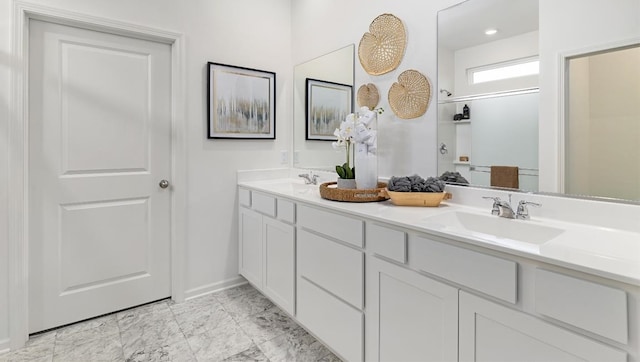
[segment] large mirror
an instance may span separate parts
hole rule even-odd
[[[307,133],[307,114],[306,114],[309,80],[321,84],[335,85],[344,91],[346,85],[351,87],[351,100],[353,100],[354,70],[354,44],[349,45],[295,66],[294,73],[294,167],[327,170],[333,170],[335,165],[343,163],[344,153],[334,151],[330,142],[319,140],[309,140]],[[351,101],[351,111],[353,108],[353,101]]]
[[[565,126],[566,155],[564,181],[566,193],[632,200],[640,200],[640,113],[636,107],[640,102],[640,43],[566,58],[566,82],[567,88]]]
[[[473,185],[509,187],[534,191],[538,191],[538,71],[539,67],[538,26],[538,0],[471,0],[438,13],[438,142],[439,146],[438,169],[440,175],[446,171],[457,171]],[[503,172],[502,177],[496,172]]]
[[[524,191],[557,192],[585,197],[604,197],[608,200],[640,201],[640,117],[634,107],[640,100],[640,85],[637,29],[606,25],[621,22],[621,16],[637,20],[638,4],[626,4],[627,8],[608,6],[605,1],[584,3],[572,0],[562,5],[541,0],[468,0],[438,13],[438,172],[459,171],[472,185],[508,187]],[[579,3],[581,7],[580,15],[573,17],[562,16]],[[499,177],[491,173],[505,168],[513,170]],[[595,27],[590,18],[600,18]],[[567,62],[557,62],[565,57]]]

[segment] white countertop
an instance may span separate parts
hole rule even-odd
[[[640,286],[640,233],[633,229],[617,229],[597,225],[563,221],[532,215],[531,220],[505,220],[496,222],[524,223],[545,228],[557,228],[565,231],[540,245],[502,238],[480,233],[471,232],[449,227],[445,223],[430,221],[437,219],[446,219],[439,216],[450,212],[493,217],[499,217],[490,215],[490,203],[482,208],[458,204],[454,202],[444,202],[438,207],[407,207],[395,206],[389,201],[365,203],[350,203],[321,199],[317,185],[304,185],[301,179],[295,179],[287,177],[275,178],[284,175],[276,173],[268,180],[248,180],[244,178],[237,182],[239,186],[268,193],[300,203],[317,206],[368,219],[394,225],[411,230],[448,238],[461,242],[573,269],[625,283]],[[466,190],[460,190],[460,198],[464,198]],[[454,201],[458,190],[449,190],[453,193]],[[635,215],[630,219],[633,225]],[[540,201],[531,195],[534,201]],[[485,194],[489,191],[481,190]]]

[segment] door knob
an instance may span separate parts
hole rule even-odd
[[[170,184],[168,180],[164,180],[164,179],[159,182],[159,186],[164,189],[168,187]]]

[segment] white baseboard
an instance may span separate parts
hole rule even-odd
[[[238,276],[238,277],[219,282],[214,283],[199,287],[195,288],[185,291],[185,300],[187,300],[202,296],[241,285],[248,283],[242,276]]]
[[[9,352],[10,350],[10,339],[3,339],[1,340],[0,341],[0,356],[5,353]]]

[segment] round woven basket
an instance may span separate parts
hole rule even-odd
[[[452,199],[452,194],[445,192],[396,192],[386,189],[382,192],[390,198],[392,203],[397,206],[414,206],[437,207],[444,200]]]
[[[387,185],[385,182],[378,182],[378,188],[372,189],[340,189],[336,188],[337,182],[327,182],[320,185],[320,194],[322,198],[335,201],[348,202],[374,202],[383,201],[389,198],[383,192]]]
[[[397,68],[403,57],[406,45],[406,32],[402,21],[398,18],[391,14],[382,14],[375,18],[369,27],[369,31],[363,35],[360,41],[358,49],[358,54],[360,62],[365,71],[372,75],[379,75],[387,73]]]
[[[366,106],[371,110],[375,109],[379,102],[379,93],[377,87],[371,83],[362,85],[358,90],[357,95],[357,102],[360,107]]]
[[[388,97],[389,105],[398,117],[404,119],[410,119],[422,116],[426,111],[430,102],[431,96],[431,86],[429,80],[422,74],[415,70],[406,70],[398,76],[398,82],[394,83],[389,90]]]

